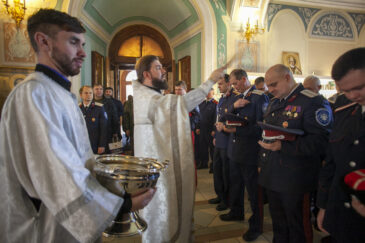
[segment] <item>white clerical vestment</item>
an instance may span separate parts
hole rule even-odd
[[[142,211],[142,217],[148,222],[148,228],[142,235],[143,242],[155,243],[170,242],[177,242],[186,243],[192,241],[192,232],[193,206],[195,193],[194,164],[194,156],[189,118],[189,112],[195,107],[203,101],[214,83],[213,81],[208,81],[204,83],[198,88],[183,96],[171,95],[163,95],[155,90],[145,86],[137,81],[133,81],[134,107],[134,144],[135,156],[154,158],[161,161],[169,160],[169,165],[166,171],[161,172],[157,185],[157,191],[152,200]]]
[[[123,203],[123,199],[109,192],[98,183],[89,170],[95,161],[90,145],[84,118],[77,104],[76,97],[57,83],[41,72],[35,72],[13,90],[7,99],[3,108],[0,125],[0,229],[0,242],[25,243],[52,243],[93,242],[101,239],[102,232],[113,220]],[[38,212],[30,198],[36,198],[42,202]]]

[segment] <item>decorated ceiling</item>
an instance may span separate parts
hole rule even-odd
[[[161,28],[171,39],[199,20],[197,13],[189,0],[152,0],[154,1],[146,0],[107,0],[87,0],[83,8],[87,15],[96,21],[104,30],[110,34],[114,32],[120,26],[128,22],[135,21],[142,21],[151,23]]]

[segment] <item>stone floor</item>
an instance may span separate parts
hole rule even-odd
[[[202,170],[198,170],[198,185],[196,193],[194,215],[194,234],[196,243],[210,242],[215,243],[231,243],[246,242],[242,239],[242,235],[248,228],[248,224],[247,220],[243,221],[229,222],[220,221],[219,215],[228,212],[228,210],[220,212],[215,210],[216,205],[208,204],[208,200],[215,197],[213,186],[213,175],[208,173],[208,169],[204,169]],[[266,204],[264,211],[264,232],[254,243],[267,243],[272,242],[273,233],[269,211]],[[131,243],[137,243],[141,242],[141,236],[130,237],[121,239],[103,238],[103,242],[112,243],[126,242]],[[314,243],[320,243],[320,239],[325,235],[314,230]],[[251,213],[250,211],[249,202],[245,201],[246,209],[245,218],[248,219]]]

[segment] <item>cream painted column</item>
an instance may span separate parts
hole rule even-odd
[[[194,1],[198,7],[199,5],[199,11],[203,20],[204,25],[203,29],[202,47],[201,49],[202,53],[202,66],[201,64],[202,70],[202,80],[206,80],[214,69],[216,68],[217,52],[216,48],[217,44],[217,31],[215,15],[211,5],[208,0],[192,0],[193,3]]]

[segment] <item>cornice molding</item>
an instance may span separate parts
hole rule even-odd
[[[342,2],[331,0],[275,0],[270,3],[286,4],[289,5],[303,5],[306,7],[314,7],[314,8],[318,7],[327,8],[331,8],[331,9],[335,8],[343,10],[350,10],[355,11],[353,10],[360,11],[365,11],[365,1],[359,1],[361,0],[355,1]]]

